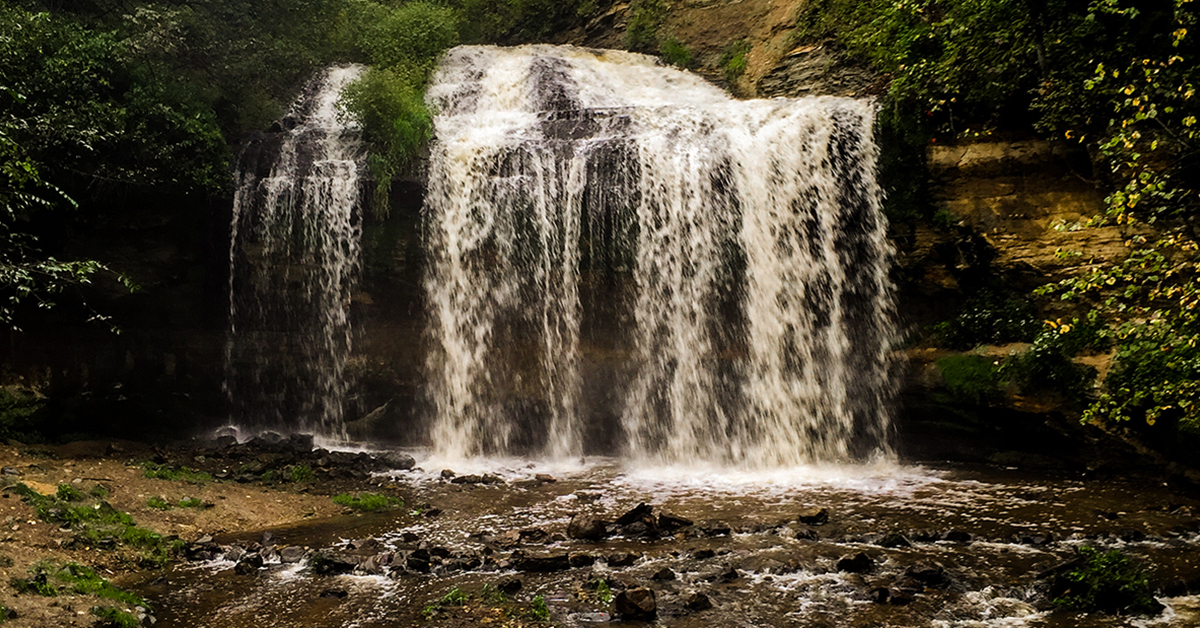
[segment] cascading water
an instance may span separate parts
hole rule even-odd
[[[449,51],[435,75],[428,98],[437,113],[426,204],[430,266],[427,276],[433,350],[428,362],[435,412],[432,440],[442,455],[461,456],[539,448],[556,457],[583,453],[584,413],[580,407],[583,321],[588,320],[581,277],[610,273],[632,283],[631,296],[604,311],[625,311],[628,352],[637,370],[623,386],[623,412],[606,430],[622,433],[627,456],[670,463],[700,461],[769,466],[861,458],[886,449],[892,305],[887,270],[890,256],[874,173],[871,103],[846,99],[736,101],[693,75],[663,67],[651,58],[629,53],[546,46],[516,48],[462,47]]]
[[[365,168],[363,147],[358,129],[341,122],[336,104],[344,87],[362,73],[361,65],[326,69],[308,85],[283,122],[291,129],[250,143],[239,159],[230,248],[230,304],[224,387],[231,406],[231,424],[246,428],[314,431],[330,438],[344,437],[343,406],[346,390],[345,368],[352,341],[347,307],[359,267],[361,241],[360,180]]]

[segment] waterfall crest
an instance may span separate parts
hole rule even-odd
[[[230,423],[250,430],[273,429],[315,432],[326,437],[345,438],[343,407],[347,388],[346,365],[352,342],[348,303],[359,270],[361,242],[361,179],[365,172],[364,149],[358,129],[340,120],[337,103],[343,88],[362,74],[362,66],[331,67],[312,80],[284,119],[282,132],[248,143],[239,158],[231,229],[229,330],[226,348],[224,389],[231,406]]]
[[[426,205],[431,351],[428,366],[435,415],[432,438],[440,454],[460,456],[534,450],[565,457],[586,451],[580,402],[581,366],[587,359],[584,285],[607,273],[634,287],[610,294],[629,340],[624,345],[635,372],[619,385],[623,408],[612,426],[627,457],[668,464],[702,461],[765,467],[859,458],[886,450],[893,307],[887,270],[891,255],[880,205],[871,102],[834,98],[737,101],[694,75],[661,66],[655,59],[631,53],[541,45],[514,48],[458,47],[443,58],[427,96],[437,114]]]

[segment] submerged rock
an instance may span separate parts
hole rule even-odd
[[[657,613],[657,604],[655,591],[647,588],[636,588],[623,591],[617,594],[614,603],[614,607],[617,613],[627,619],[653,619]]]

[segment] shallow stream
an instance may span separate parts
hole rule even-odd
[[[400,484],[411,500],[407,508],[384,515],[351,516],[273,532],[275,544],[327,548],[372,536],[382,544],[374,551],[398,556],[419,548],[432,549],[431,573],[413,573],[400,566],[379,569],[379,575],[310,575],[306,561],[286,565],[274,559],[253,574],[237,575],[228,561],[192,563],[130,583],[154,602],[161,625],[195,628],[318,626],[341,627],[506,625],[503,615],[452,613],[423,617],[421,612],[456,587],[472,595],[513,575],[524,581],[513,601],[546,600],[554,626],[650,625],[644,622],[619,622],[611,604],[600,601],[594,583],[601,578],[613,588],[649,587],[656,592],[659,626],[893,626],[918,627],[1199,626],[1200,562],[1200,499],[1147,479],[1074,479],[1043,477],[996,467],[871,465],[858,467],[808,467],[752,474],[700,468],[628,468],[611,459],[587,459],[571,466],[512,459],[453,464],[426,458],[418,470],[379,478]],[[1083,546],[1122,550],[1145,566],[1167,609],[1156,618],[1085,615],[1052,610],[1043,573],[1069,560]],[[715,533],[640,540],[618,536],[596,543],[565,538],[571,516],[583,512],[612,521],[642,502]],[[572,567],[543,573],[517,572],[520,553],[532,556],[569,554],[590,557]],[[505,481],[497,484],[454,484],[440,476],[444,467],[463,473],[494,473]],[[838,569],[839,559],[862,552],[872,561],[862,574]],[[684,602],[697,592],[707,595],[713,608],[693,612]],[[825,508],[829,521],[809,526],[797,520]],[[641,556],[630,566],[617,566],[620,552]],[[462,569],[462,557],[480,557],[483,565]],[[652,578],[665,567],[675,574],[671,580]]]

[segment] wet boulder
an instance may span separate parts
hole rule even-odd
[[[668,581],[676,579],[676,573],[668,567],[664,567],[651,576],[651,579],[661,581]]]
[[[248,575],[256,572],[264,566],[264,559],[257,553],[251,553],[245,555],[234,567],[235,572],[242,575]]]
[[[829,511],[825,508],[812,507],[800,510],[797,514],[797,522],[811,526],[819,526],[828,523],[829,519]]]
[[[684,605],[688,610],[695,612],[711,609],[713,605],[709,596],[701,592],[695,592],[686,598]]]
[[[615,524],[619,526],[627,526],[636,522],[642,521],[647,518],[652,517],[652,507],[644,503],[640,503],[638,506],[628,511],[616,520]]]
[[[598,541],[605,537],[607,523],[595,517],[584,514],[575,514],[567,525],[567,536],[571,538],[581,540]]]
[[[398,452],[390,451],[381,454],[376,457],[377,462],[385,468],[396,470],[409,470],[415,467],[416,462],[412,456]]]
[[[860,552],[852,555],[843,556],[837,563],[836,567],[838,571],[853,573],[865,573],[871,571],[874,566],[874,560],[869,556],[864,553]]]
[[[640,554],[625,552],[615,552],[610,554],[606,558],[606,562],[609,567],[623,567],[632,566],[641,558]]]
[[[316,553],[309,562],[309,568],[315,575],[333,575],[351,573],[359,564],[361,558],[344,552],[324,550]]]
[[[951,580],[941,565],[935,565],[924,563],[919,563],[909,567],[905,571],[905,577],[927,588],[945,588],[951,584]]]
[[[512,559],[513,564],[517,571],[539,573],[547,573],[567,570],[571,567],[569,556],[565,554],[526,555],[520,552],[514,552]]]
[[[513,576],[508,576],[501,579],[497,584],[497,589],[507,595],[513,595],[520,591],[523,586],[523,582],[520,578]]]
[[[298,546],[288,546],[279,550],[279,556],[282,563],[289,564],[299,563],[305,556],[307,552],[305,548]]]
[[[671,534],[688,527],[694,525],[693,521],[667,513],[663,513],[658,516],[657,523],[658,527],[663,534]]]
[[[617,613],[627,619],[646,620],[653,619],[657,613],[657,604],[655,592],[647,588],[636,588],[619,592],[614,601],[614,607]]]
[[[425,549],[418,549],[412,551],[408,556],[406,560],[406,565],[408,570],[419,573],[427,573],[431,570],[432,557],[429,551]]]

